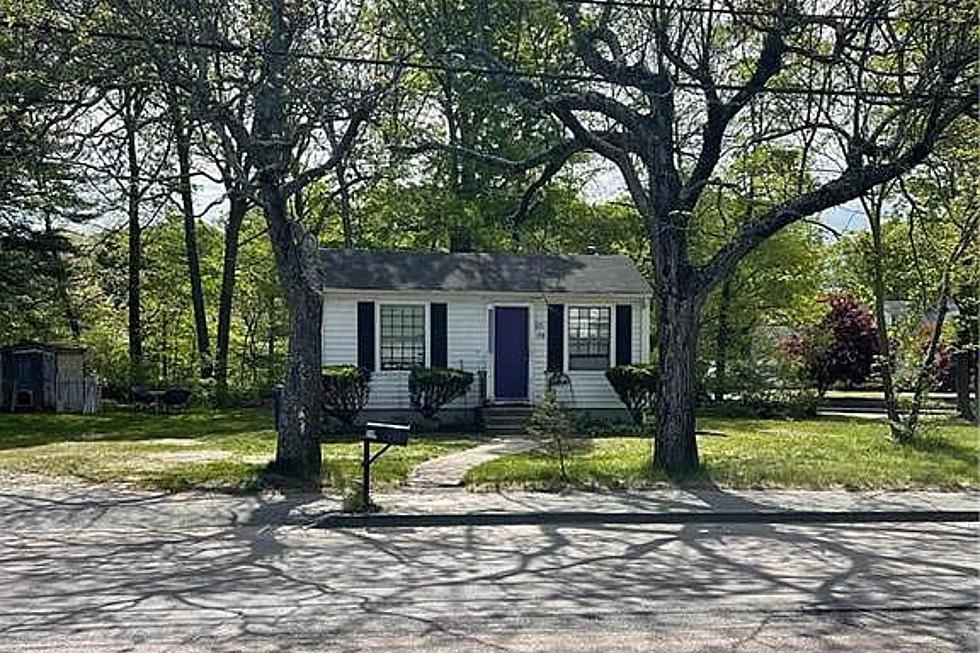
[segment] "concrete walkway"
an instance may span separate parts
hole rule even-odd
[[[408,486],[412,488],[453,487],[462,485],[466,471],[473,467],[506,455],[524,452],[531,449],[536,445],[526,438],[497,438],[491,442],[456,453],[426,461],[415,469],[409,479]]]

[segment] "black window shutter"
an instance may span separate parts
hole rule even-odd
[[[632,309],[631,305],[616,305],[616,348],[615,353],[616,365],[628,365],[632,363]]]
[[[447,304],[443,303],[432,303],[430,306],[430,340],[431,352],[430,359],[431,367],[448,367],[447,318]]]
[[[564,304],[549,304],[547,308],[548,321],[547,336],[547,372],[563,372],[564,344]]]
[[[371,370],[375,370],[375,302],[358,302],[357,309],[357,366]]]

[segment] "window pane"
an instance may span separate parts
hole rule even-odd
[[[380,341],[381,355],[380,366],[382,370],[404,370],[416,365],[425,365],[425,307],[421,305],[380,305]]]
[[[568,329],[569,345],[569,368],[573,370],[600,370],[608,367],[610,355],[611,311],[608,307],[574,307],[569,307],[569,325]]]

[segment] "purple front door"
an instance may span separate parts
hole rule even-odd
[[[494,313],[494,395],[497,400],[526,400],[528,396],[528,362],[529,358],[528,327],[528,309],[524,307],[496,307]]]

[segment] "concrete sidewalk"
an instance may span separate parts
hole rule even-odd
[[[854,511],[976,511],[980,503],[980,490],[948,492],[915,490],[904,491],[668,489],[627,492],[594,492],[572,491],[564,493],[510,492],[476,493],[454,488],[404,489],[373,494],[387,515],[466,515],[489,513],[563,513],[581,511],[616,514],[633,513],[655,514],[697,512]],[[243,525],[313,525],[327,516],[340,514],[340,497],[306,493],[265,493],[258,495],[231,495],[194,492],[171,494],[29,477],[0,477],[0,530],[115,528],[220,527]]]

